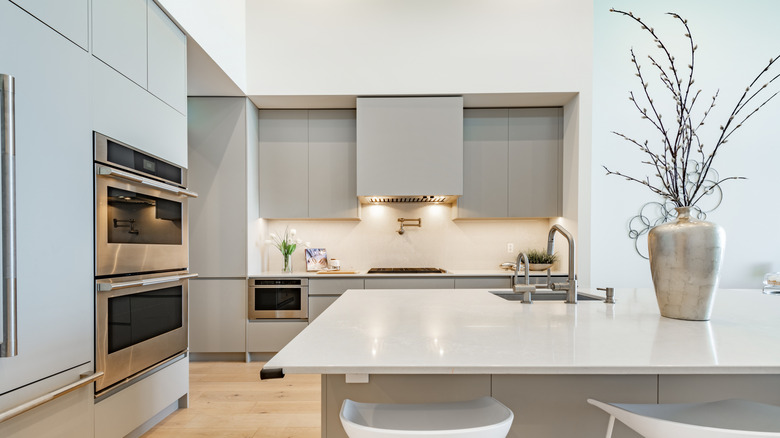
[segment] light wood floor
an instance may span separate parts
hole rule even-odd
[[[320,403],[321,384],[319,375],[289,375],[284,378],[261,381],[258,376],[263,362],[244,363],[240,362],[191,362],[190,367],[190,408],[177,410],[144,435],[143,438],[198,437],[243,438],[320,438]]]

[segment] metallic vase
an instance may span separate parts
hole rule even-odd
[[[678,216],[676,221],[660,225],[651,229],[648,235],[649,256],[652,278],[661,315],[665,317],[687,320],[709,320],[719,280],[719,274],[725,246],[725,233],[721,226],[708,222],[695,220],[690,217],[691,207],[676,207]]]

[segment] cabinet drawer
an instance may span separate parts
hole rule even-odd
[[[340,295],[349,289],[364,289],[364,279],[360,278],[352,278],[348,279],[309,279],[309,295]]]
[[[455,287],[454,278],[377,278],[365,279],[365,289],[451,289]]]
[[[246,352],[278,352],[308,325],[307,321],[247,321],[247,329]]]
[[[323,312],[340,297],[336,296],[310,296],[309,301],[309,325]]]
[[[463,277],[455,278],[455,289],[502,289],[511,287],[511,277],[507,276],[503,276],[501,277]]]

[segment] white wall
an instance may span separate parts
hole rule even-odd
[[[457,270],[497,270],[502,262],[514,261],[517,251],[533,248],[545,250],[549,220],[495,220],[451,221],[451,207],[442,205],[402,204],[366,205],[362,207],[362,221],[310,221],[260,220],[263,239],[267,239],[270,232],[283,233],[286,227],[295,228],[299,238],[317,248],[326,248],[329,258],[340,258],[343,270],[352,269],[364,270],[373,267],[395,267],[426,266]],[[262,266],[250,266],[249,274],[280,271],[282,266],[282,257],[276,248],[261,241],[249,242],[261,246],[263,253]],[[422,219],[422,228],[406,227],[403,235],[397,234],[399,217]],[[305,271],[305,260],[303,250],[299,249],[294,253],[293,263],[295,271]],[[556,250],[561,256],[561,264],[565,270],[567,248],[564,241],[556,244]],[[513,243],[515,247],[514,255],[506,252],[506,243]]]
[[[248,95],[336,95],[476,93],[492,93],[560,91],[588,91],[590,86],[592,2],[577,0],[521,1],[491,0],[333,0],[325,2],[316,0],[247,0],[247,51]]]
[[[220,67],[242,90],[246,90],[247,82],[246,0],[156,0],[161,6],[165,8],[186,31]]]
[[[658,200],[648,189],[613,176],[606,176],[602,165],[639,176],[647,175],[643,153],[609,132],[615,130],[658,145],[659,135],[643,123],[627,98],[629,90],[641,90],[630,62],[629,50],[632,46],[645,66],[642,71],[656,79],[645,55],[655,47],[647,34],[630,19],[608,11],[610,7],[632,11],[650,24],[667,41],[684,41],[684,29],[664,12],[674,11],[686,18],[699,47],[696,53],[696,89],[702,89],[701,110],[720,87],[719,103],[699,133],[710,144],[744,88],[772,57],[780,55],[780,28],[776,24],[776,17],[780,16],[780,2],[769,0],[738,2],[723,0],[654,1],[596,0],[594,6],[594,58],[592,184],[592,285],[597,286],[634,287],[651,285],[648,262],[635,254],[632,241],[627,237],[627,223],[645,202]],[[777,186],[773,163],[780,158],[776,123],[780,116],[780,99],[772,102],[743,126],[717,155],[714,166],[722,176],[747,176],[749,180],[728,182],[723,187],[723,202],[707,219],[724,227],[728,237],[721,281],[723,287],[759,287],[763,273],[780,269],[777,249],[780,245],[780,203],[772,202],[773,188]],[[673,48],[685,71],[687,49],[678,45]],[[653,96],[662,96],[664,91],[657,82],[649,87]],[[674,122],[674,111],[666,111],[664,119]]]

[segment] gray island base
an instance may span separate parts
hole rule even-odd
[[[587,398],[626,403],[677,403],[739,398],[780,405],[780,297],[764,295],[758,290],[719,290],[710,322],[681,321],[660,317],[652,289],[617,289],[617,305],[590,300],[575,305],[558,302],[523,303],[505,300],[485,290],[452,290],[394,290],[348,291],[267,364],[266,369],[282,369],[285,374],[307,373],[322,374],[322,437],[345,437],[338,415],[344,398],[363,402],[410,403],[464,400],[490,395],[507,405],[516,415],[509,437],[604,437],[608,415],[585,402]],[[614,437],[638,437],[636,433],[617,423]]]

